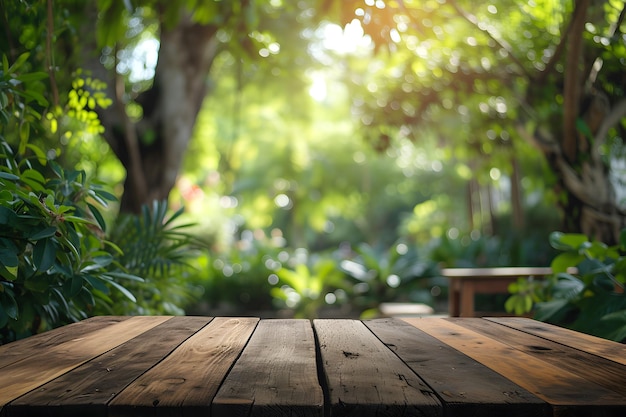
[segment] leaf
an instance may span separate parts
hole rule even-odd
[[[0,206],[0,224],[5,225],[15,225],[15,222],[16,224],[18,218],[14,211],[6,207],[2,206]]]
[[[560,299],[556,299],[551,301],[546,302],[538,303],[535,310],[536,312],[534,318],[540,321],[558,321],[560,317],[565,315],[566,311],[570,308],[572,308],[568,306],[568,300]]]
[[[45,190],[45,180],[41,173],[36,170],[32,169],[26,169],[21,175],[21,182],[28,186],[33,191],[40,192]]]
[[[564,299],[568,301],[575,299],[585,288],[585,284],[581,280],[571,274],[563,273],[558,274],[558,282],[554,285],[553,290],[555,298],[560,298]]]
[[[11,173],[5,172],[0,171],[0,178],[9,180],[14,181],[16,181],[20,179],[20,177]]]
[[[20,124],[19,131],[19,136],[21,141],[25,144],[27,143],[30,137],[30,123],[26,122],[24,122]]]
[[[112,280],[107,280],[108,284],[109,283],[119,291],[127,298],[132,302],[136,302],[136,299],[134,295],[127,289],[123,286]]]
[[[51,226],[37,232],[30,236],[29,237],[30,239],[35,241],[51,237],[56,235],[57,229],[55,226]]]
[[[18,305],[15,299],[12,295],[7,292],[2,292],[0,295],[0,305],[8,317],[14,320],[17,320],[19,316],[19,312]]]
[[[142,278],[138,276],[126,273],[118,272],[107,272],[106,275],[112,277],[127,279],[139,282],[143,282],[146,281]]]
[[[550,234],[549,240],[552,247],[558,250],[578,250],[580,246],[589,241],[588,240],[587,236],[583,234],[565,234],[561,232],[554,232]]]
[[[96,220],[99,226],[102,231],[106,231],[106,223],[103,217],[98,209],[93,205],[89,203],[87,203],[87,205],[90,211]]]
[[[15,249],[7,248],[0,248],[0,264],[5,267],[12,268],[17,267],[19,263],[17,251]]]
[[[72,298],[78,295],[83,287],[83,281],[84,281],[82,277],[78,275],[73,275],[70,279],[66,280],[63,286],[63,291],[64,295],[68,298]]]
[[[626,338],[626,310],[622,310],[607,315],[601,318],[600,322],[600,326],[606,329],[606,337],[612,340],[619,342],[623,342]]]
[[[36,81],[48,78],[49,76],[47,73],[43,72],[39,71],[41,72],[36,72],[21,74],[15,78],[25,83],[29,82]]]
[[[38,272],[47,271],[54,263],[56,256],[56,252],[57,246],[54,240],[50,238],[46,239],[40,240],[35,244],[33,252],[33,259]]]
[[[568,268],[577,266],[581,262],[585,260],[584,256],[577,253],[571,252],[567,252],[559,254],[555,257],[551,263],[551,266],[553,273],[557,273],[566,272]]]
[[[40,164],[45,166],[47,162],[47,158],[45,152],[39,147],[35,145],[31,144],[26,144],[26,148],[30,149],[36,156]]]
[[[8,74],[11,74],[16,72],[27,60],[29,58],[30,54],[29,52],[25,52],[17,58],[17,60],[8,68],[4,71]]]
[[[47,291],[51,287],[50,282],[46,274],[39,274],[29,277],[24,283],[24,287],[29,290],[35,292],[43,293]]]

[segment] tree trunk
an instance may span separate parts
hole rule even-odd
[[[588,11],[597,6],[588,0],[576,1],[576,8],[569,27],[556,51],[565,53],[565,72],[563,76],[563,116],[561,129],[540,128],[535,131],[531,139],[544,153],[552,168],[560,179],[558,190],[566,195],[563,199],[564,223],[565,231],[585,233],[588,237],[610,244],[618,243],[620,230],[626,227],[626,210],[620,206],[610,176],[610,162],[603,158],[603,149],[612,128],[620,129],[621,120],[626,116],[626,100],[619,97],[609,97],[596,82],[603,63],[601,57],[590,57],[585,55],[583,34],[587,21]],[[527,100],[532,103],[532,93],[542,88],[542,83],[549,82],[547,74],[543,73],[530,82],[536,89],[529,90]],[[626,4],[616,24],[610,29],[615,33],[624,19]],[[552,57],[554,62],[559,58],[556,54]],[[586,74],[584,69],[590,69]]]
[[[135,126],[135,132],[125,131],[126,137],[136,135],[139,143],[139,159],[126,158],[123,161],[128,172],[135,174],[126,176],[125,191],[122,201],[122,210],[136,212],[145,204],[155,200],[163,200],[167,198],[177,179],[187,147],[192,135],[197,116],[207,91],[207,79],[209,70],[218,51],[218,42],[215,37],[216,27],[195,24],[184,18],[176,27],[161,30],[159,59],[155,72],[154,84],[151,90],[144,93],[138,99],[144,110],[144,119]]]
[[[140,94],[135,101],[143,107],[143,118],[137,123],[130,120],[125,111],[129,96],[122,76],[105,68],[100,62],[99,50],[96,46],[93,26],[85,27],[85,35],[94,40],[90,43],[85,42],[81,54],[83,61],[82,66],[95,77],[107,82],[107,94],[116,104],[99,112],[100,120],[105,129],[104,137],[127,171],[121,205],[121,212],[139,212],[142,206],[156,200],[165,200],[176,182],[188,144],[192,135],[197,116],[207,92],[207,77],[214,59],[218,53],[217,26],[194,23],[188,16],[183,16],[173,28],[161,24],[159,56],[152,88]],[[97,8],[87,6],[87,13],[93,14],[89,21],[97,20]]]

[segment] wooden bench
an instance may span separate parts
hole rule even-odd
[[[441,270],[441,274],[449,279],[449,316],[454,317],[475,317],[483,314],[475,311],[475,294],[508,294],[508,286],[521,277],[534,277],[541,278],[552,273],[552,269],[548,267],[495,267],[491,268],[445,268]],[[569,272],[576,273],[576,268],[571,268]],[[492,315],[496,312],[488,312]]]
[[[626,416],[626,358],[623,345],[523,318],[421,318],[361,320],[336,319],[306,320],[282,320],[223,317],[96,317],[0,347],[0,417],[26,416],[228,416],[468,416]]]

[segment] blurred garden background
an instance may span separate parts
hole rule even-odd
[[[0,0],[0,267],[0,344],[94,315],[174,314],[291,316],[376,317],[382,302],[426,303],[439,313],[447,312],[447,281],[439,273],[442,267],[552,266],[556,274],[543,282],[519,281],[505,298],[481,300],[484,310],[505,305],[511,314],[525,314],[622,342],[626,337],[625,270],[626,228],[626,97],[626,8],[622,0],[297,0],[98,0]],[[566,273],[568,266],[578,266],[579,274]]]

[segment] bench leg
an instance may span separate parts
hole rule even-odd
[[[453,278],[449,278],[449,284],[448,303],[449,315],[452,317],[459,317],[460,313],[460,293],[461,281]]]
[[[474,283],[468,280],[462,283],[460,290],[460,317],[475,317],[474,306],[474,298],[475,292]]]

